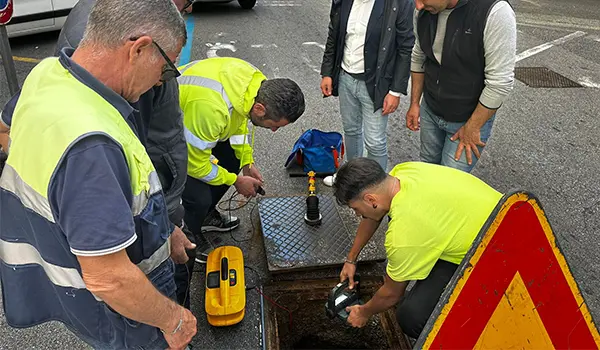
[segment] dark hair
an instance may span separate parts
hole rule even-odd
[[[371,159],[362,157],[354,159],[343,165],[337,172],[333,186],[334,192],[337,202],[341,205],[348,205],[350,201],[355,199],[365,190],[373,186],[381,184],[387,177],[386,173],[377,162]]]
[[[305,108],[305,104],[304,95],[299,86],[293,80],[282,78],[264,80],[262,83],[255,100],[256,103],[260,103],[266,108],[266,118],[276,121],[285,119],[291,123],[295,122],[304,112]]]

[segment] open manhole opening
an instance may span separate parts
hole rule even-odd
[[[265,287],[264,292],[267,299],[262,304],[262,310],[264,319],[265,349],[410,349],[407,340],[397,323],[393,309],[372,317],[364,328],[354,328],[338,318],[330,319],[325,312],[325,305],[330,291],[340,281],[336,279],[323,279],[319,280],[307,280],[278,282]],[[368,301],[383,284],[383,277],[367,277],[363,276],[361,280],[361,297],[364,302]]]
[[[572,80],[545,67],[515,67],[515,77],[524,83],[528,86],[536,88],[579,88],[583,86]]]

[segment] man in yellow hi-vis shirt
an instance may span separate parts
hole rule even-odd
[[[237,192],[247,197],[253,197],[263,181],[262,175],[254,164],[253,150],[250,144],[254,137],[249,131],[248,123],[275,131],[279,128],[296,121],[303,113],[305,108],[304,95],[296,83],[288,79],[267,79],[257,68],[242,60],[235,58],[211,58],[193,62],[181,68],[182,75],[178,79],[180,91],[180,105],[184,115],[185,136],[188,146],[188,177],[182,197],[185,213],[184,220],[187,226],[198,240],[199,260],[210,250],[202,236],[203,232],[215,231],[224,232],[236,228],[239,224],[239,218],[223,215],[214,208],[231,186],[235,186]]]
[[[355,240],[340,275],[342,281],[349,278],[352,286],[356,267],[356,260],[361,250],[387,215],[390,219],[385,240],[387,263],[385,282],[370,301],[363,305],[350,307],[349,323],[356,327],[362,327],[372,315],[385,311],[397,304],[397,319],[404,333],[413,338],[418,338],[445,288],[484,224],[503,195],[472,175],[452,168],[420,162],[399,163],[388,175],[375,161],[365,158],[358,158],[347,163],[339,169],[333,186],[336,198],[340,204],[347,205],[363,218],[359,226]],[[410,281],[418,281],[405,297],[405,289]]]

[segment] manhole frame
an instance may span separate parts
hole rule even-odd
[[[262,289],[262,293],[273,299],[286,294],[295,293],[300,293],[311,296],[311,300],[322,298],[324,306],[329,292],[340,280],[332,277],[327,279],[312,279],[293,281],[286,281],[274,282],[267,285]],[[281,350],[280,339],[279,325],[276,318],[276,306],[272,305],[261,295],[261,322],[262,349],[277,350]],[[402,331],[396,320],[395,311],[394,307],[380,314],[381,325],[386,335],[388,343],[392,349],[412,349],[408,340]],[[384,281],[383,277],[365,276],[361,276],[361,290],[362,294],[372,297],[379,288],[383,285]],[[332,322],[340,322],[340,320],[332,320]]]

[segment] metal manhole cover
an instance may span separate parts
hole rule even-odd
[[[322,267],[342,264],[351,246],[353,241],[338,212],[336,204],[331,196],[318,195],[320,211],[322,215],[322,224],[318,226],[311,226],[305,223],[304,218],[306,210],[306,196],[280,197],[269,197],[261,199],[258,205],[269,271],[273,272],[312,267]]]
[[[539,88],[566,88],[583,87],[576,82],[545,67],[515,67],[515,77],[530,87]]]

